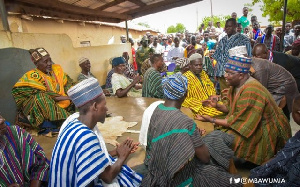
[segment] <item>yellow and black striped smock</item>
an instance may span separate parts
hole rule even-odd
[[[188,80],[188,91],[187,96],[182,106],[185,107],[189,108],[196,114],[206,115],[213,116],[221,115],[223,113],[212,107],[206,107],[202,106],[202,101],[207,99],[212,95],[216,95],[216,91],[215,90],[214,85],[209,78],[205,71],[201,71],[199,79],[192,71],[188,71],[184,73]]]

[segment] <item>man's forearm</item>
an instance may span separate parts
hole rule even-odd
[[[225,127],[229,127],[227,120],[228,119],[219,119],[213,118],[213,120],[211,122],[217,125]]]
[[[118,159],[113,165],[109,166],[100,174],[100,178],[106,183],[110,184],[113,180],[120,172],[123,164],[124,164],[125,160],[126,159],[119,158]]]
[[[112,156],[112,157],[117,156],[117,152],[115,148],[114,150],[110,151],[107,152]]]
[[[228,113],[229,112],[226,106],[218,103],[217,104],[215,108],[220,111],[224,113]]]
[[[137,83],[133,82],[124,89],[121,89],[117,90],[116,94],[120,99],[120,97],[124,97],[128,95],[127,94],[130,90],[131,88],[135,86],[135,84]]]

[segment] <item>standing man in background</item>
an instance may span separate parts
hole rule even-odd
[[[248,13],[248,7],[244,7],[243,10],[243,16],[242,16],[238,19],[238,23],[241,23],[242,27],[242,32],[241,30],[242,34],[244,32],[244,28],[249,26],[250,23],[247,17]]]
[[[142,47],[137,50],[136,55],[136,59],[138,67],[138,73],[141,74],[141,66],[144,61],[148,58],[149,58],[149,50],[150,48],[148,46],[148,38],[145,36],[144,36],[141,41]]]
[[[211,57],[217,61],[216,70],[216,76],[219,82],[221,91],[226,88],[228,87],[225,80],[224,75],[225,65],[228,60],[229,54],[229,49],[230,49],[237,46],[246,46],[248,56],[251,56],[251,44],[249,38],[248,39],[245,35],[236,32],[237,23],[235,19],[231,18],[226,21],[225,28],[225,32],[228,34],[225,36],[220,40],[215,52],[213,56]]]

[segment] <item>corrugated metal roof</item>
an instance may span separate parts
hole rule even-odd
[[[118,23],[123,21],[128,20],[166,10],[173,8],[182,6],[201,1],[203,0],[169,0],[5,0],[6,10],[11,13],[16,13],[28,15],[43,16],[51,17],[59,19],[77,20],[86,21],[94,21],[111,22]]]

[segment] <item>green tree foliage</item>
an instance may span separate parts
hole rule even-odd
[[[172,25],[167,28],[167,33],[177,33],[178,32],[183,33],[184,32],[186,28],[185,27],[182,23],[177,23],[176,26],[174,26]]]
[[[262,3],[261,9],[263,13],[262,16],[265,17],[268,15],[270,17],[269,21],[277,22],[282,20],[283,18],[284,0],[252,0],[252,6],[258,3]],[[295,20],[299,20],[300,18],[300,0],[288,0],[287,7],[287,13],[286,20],[291,22]]]
[[[136,25],[144,26],[142,27],[150,28],[150,25],[148,23],[144,23],[140,22]]]
[[[218,22],[219,20],[221,27],[225,27],[225,23],[227,19],[231,18],[231,16],[229,15],[224,16],[222,15],[217,15],[213,16],[213,19],[210,18],[212,17],[204,17],[202,20],[202,24],[203,22],[205,26],[205,30],[207,28],[208,24],[211,20],[213,20],[213,24],[216,28],[216,22]],[[199,28],[201,25],[198,27]]]
[[[253,10],[252,6],[253,7],[252,3],[245,3],[244,6],[245,7],[249,8],[248,9],[248,16],[250,15],[253,16],[250,14]]]
[[[177,23],[175,28],[177,32],[183,33],[184,32],[186,28],[185,27],[182,23]]]
[[[167,28],[167,33],[176,33],[176,29],[175,26],[172,25]]]

